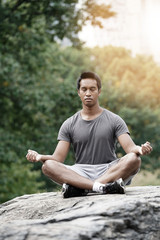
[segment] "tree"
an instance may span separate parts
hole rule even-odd
[[[158,150],[160,115],[160,99],[159,95],[160,89],[160,68],[154,63],[152,59],[141,56],[132,57],[129,51],[123,48],[107,47],[90,49],[84,48],[80,49],[71,47],[66,47],[52,42],[62,38],[68,37],[74,46],[78,46],[76,39],[76,34],[82,25],[87,21],[92,21],[92,24],[100,24],[98,16],[103,16],[106,10],[102,5],[96,7],[95,11],[94,1],[83,1],[83,5],[78,10],[76,3],[79,1],[37,1],[7,0],[5,1],[0,1],[0,24],[1,28],[0,49],[0,108],[1,112],[0,133],[0,160],[1,164],[0,173],[1,177],[0,182],[0,197],[1,201],[5,201],[18,195],[40,191],[43,189],[51,190],[55,189],[48,179],[43,176],[40,171],[41,165],[36,164],[32,165],[26,161],[25,156],[28,149],[32,148],[43,154],[48,153],[52,154],[57,143],[57,134],[60,126],[65,119],[81,108],[81,104],[77,96],[76,89],[76,80],[80,73],[87,69],[97,72],[103,80],[101,100],[100,98],[101,105],[122,116],[127,123],[131,132],[132,136],[136,143],[140,144],[146,140],[150,140],[152,145],[154,145],[154,150],[151,156],[143,161],[143,168],[155,169],[159,167],[159,150]],[[69,163],[74,162],[74,157],[71,151],[66,161]],[[105,15],[109,17],[114,13],[109,13],[111,7],[108,7],[107,13],[111,15]],[[63,20],[68,18],[69,25]],[[77,14],[77,18],[73,19],[74,13]],[[122,154],[122,152],[119,148],[117,153]],[[105,10],[99,12],[102,7]]]
[[[103,80],[102,89],[101,104],[105,107],[118,114],[124,119],[129,127],[132,137],[136,144],[141,144],[147,140],[151,142],[154,150],[151,155],[143,157],[142,168],[152,171],[160,167],[159,148],[159,136],[160,132],[159,128],[160,120],[160,97],[159,93],[160,89],[160,67],[155,63],[151,57],[141,56],[132,57],[130,51],[123,48],[118,48],[109,46],[102,48],[96,48],[91,52],[96,71],[101,75]],[[121,156],[122,150],[118,149]]]
[[[1,201],[6,201],[14,196],[26,193],[32,193],[40,190],[45,180],[46,184],[45,188],[52,190],[53,186],[48,179],[43,176],[40,171],[41,165],[34,165],[27,162],[25,156],[29,148],[34,149],[42,153],[48,153],[52,154],[57,143],[57,134],[60,126],[64,120],[80,108],[80,103],[75,89],[76,85],[75,80],[79,74],[80,68],[84,69],[85,63],[89,62],[89,57],[86,53],[80,52],[71,48],[64,49],[61,47],[45,42],[46,50],[37,58],[33,55],[29,55],[27,51],[21,52],[21,58],[28,60],[20,63],[14,60],[11,57],[3,58],[4,66],[8,58],[11,61],[6,64],[6,67],[1,69],[1,76],[6,78],[2,83],[0,91],[1,93],[0,106],[2,114],[0,132],[0,140],[3,144],[1,145],[0,152],[1,169],[0,170],[1,178],[0,193]],[[73,161],[72,151],[68,157],[69,162]],[[24,185],[20,188],[20,183]],[[36,48],[40,47],[37,43]],[[77,61],[77,66],[74,65]]]
[[[30,27],[41,36],[42,33],[46,35],[52,41],[62,40],[65,38],[69,39],[72,44],[76,46],[80,44],[77,33],[81,31],[84,24],[89,21],[93,25],[97,26],[102,27],[102,22],[101,24],[100,18],[106,19],[116,14],[111,10],[111,6],[103,4],[99,5],[95,0],[89,0],[81,1],[80,6],[78,0],[55,0],[57,1],[49,0],[42,1],[28,0],[5,0],[7,1],[0,0],[0,26],[1,38],[0,43],[3,44],[10,45],[10,50],[13,50],[14,43],[13,39],[24,32],[29,31]],[[3,50],[7,48],[4,46]]]
[[[44,184],[44,180],[41,175],[40,166],[34,166],[26,162],[25,156],[27,149],[32,148],[45,153],[46,151],[52,153],[56,142],[57,130],[64,118],[70,114],[78,105],[77,101],[70,103],[76,96],[73,90],[73,86],[69,87],[64,81],[64,77],[69,76],[71,67],[63,55],[63,50],[57,45],[50,44],[67,37],[74,46],[82,46],[77,36],[83,25],[87,21],[92,21],[94,25],[100,24],[98,17],[107,18],[115,13],[110,11],[110,7],[98,5],[92,0],[84,1],[80,8],[77,7],[78,0],[64,0],[58,1],[48,0],[44,1],[26,0],[0,0],[0,7],[0,96],[1,94],[0,103],[1,116],[0,131],[0,140],[2,144],[0,148],[0,157],[1,167],[0,172],[1,178],[0,183],[0,197],[1,201],[5,201],[15,196],[26,193],[32,193],[39,190]],[[64,107],[67,102],[70,107],[69,111]],[[96,5],[99,10],[98,14],[94,12]],[[64,91],[68,92],[67,99]],[[46,188],[48,185],[48,180],[44,179],[47,183]],[[76,71],[73,67],[72,72]],[[79,58],[78,54],[75,58]]]
[[[1,118],[0,139],[1,143],[0,154],[1,167],[0,171],[1,177],[0,191],[2,202],[15,196],[33,192],[46,190],[51,191],[56,188],[49,180],[40,173],[41,164],[32,165],[26,161],[25,156],[27,149],[32,148],[43,154],[49,153],[52,154],[57,143],[57,136],[59,128],[63,121],[81,108],[81,103],[77,95],[76,88],[76,80],[80,73],[88,69],[95,71],[99,74],[102,79],[102,92],[100,103],[102,106],[120,115],[127,123],[132,137],[138,145],[149,139],[154,148],[152,155],[143,159],[142,164],[142,168],[153,170],[159,168],[159,148],[158,144],[159,138],[160,110],[159,103],[159,77],[160,69],[151,59],[140,56],[133,58],[127,50],[120,48],[110,47],[90,49],[84,48],[80,50],[70,47],[65,48],[54,43],[45,42],[45,51],[41,52],[39,59],[29,54],[27,50],[21,52],[21,59],[27,57],[27,61],[22,61],[21,64],[11,58],[6,67],[1,69],[2,76],[6,78],[1,87],[1,93],[0,105],[2,114]],[[67,158],[67,163],[73,163],[74,157],[71,151]],[[44,48],[43,44],[37,44],[36,48]],[[118,153],[121,157],[122,150],[118,148]],[[3,58],[4,64],[7,59]]]

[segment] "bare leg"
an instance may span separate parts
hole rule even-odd
[[[92,190],[93,184],[94,182],[78,174],[70,169],[66,168],[62,163],[52,160],[46,160],[43,165],[42,168],[43,173],[54,181],[62,185],[64,183],[66,183],[79,188],[85,189]]]
[[[75,172],[70,169],[66,168],[63,164],[53,160],[46,160],[43,165],[42,168],[43,173],[53,180],[54,181],[60,184],[66,183],[79,188],[85,189],[92,190],[94,182],[95,181],[93,181],[82,176],[81,176]],[[136,173],[139,168],[141,163],[141,159],[135,154],[134,153],[130,153],[122,157],[120,161],[105,172],[101,177],[96,180],[97,181],[104,184],[111,182],[113,182],[120,178],[124,180],[128,178],[130,176]]]
[[[121,178],[124,180],[133,175],[137,172],[139,168],[141,163],[141,159],[137,155],[133,153],[130,153],[121,158],[119,162],[107,170],[101,177],[96,180],[97,181],[101,183],[107,183],[115,181],[120,178]]]

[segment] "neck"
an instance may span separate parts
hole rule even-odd
[[[81,115],[84,120],[91,120],[97,117],[102,113],[103,109],[103,108],[100,107],[98,103],[97,105],[90,107],[87,106],[83,106],[83,108],[81,112]]]

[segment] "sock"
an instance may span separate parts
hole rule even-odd
[[[94,182],[92,190],[95,192],[99,193],[103,193],[103,187],[106,185],[99,182]]]

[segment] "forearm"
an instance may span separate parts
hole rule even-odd
[[[38,158],[40,158],[38,160],[42,162],[46,161],[47,160],[52,160],[59,161],[53,156],[55,155],[45,155],[39,154]]]
[[[153,149],[152,148],[149,142],[147,142],[141,145],[142,146],[135,145],[131,147],[129,152],[132,152],[137,154],[138,155],[147,155],[151,153]]]
[[[138,155],[141,155],[142,151],[142,150],[141,146],[135,145],[133,146],[129,149],[129,153],[134,153]]]
[[[28,161],[33,162],[37,162],[39,161],[44,162],[48,160],[52,160],[63,163],[65,160],[70,147],[70,143],[68,142],[63,141],[59,141],[59,142],[53,154],[51,155],[46,155],[40,154],[37,152],[33,150],[31,150],[29,149],[27,154],[26,157]]]
[[[28,152],[26,156],[28,161],[33,162],[45,162],[47,160],[54,160],[60,162],[61,162],[61,158],[57,156],[54,155],[56,154],[50,155],[46,155],[40,154],[35,151],[31,150],[28,150]]]
[[[152,148],[149,142],[148,141],[140,146],[135,144],[128,134],[123,134],[119,136],[118,139],[119,142],[122,147],[127,154],[130,153],[134,153],[138,155],[146,155],[151,153],[152,149]]]

